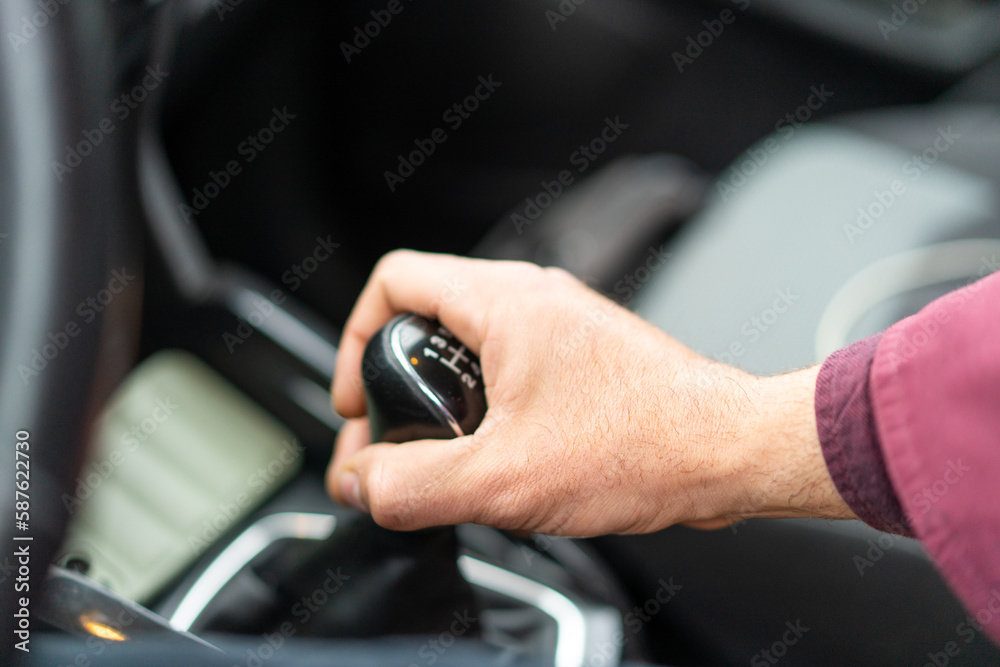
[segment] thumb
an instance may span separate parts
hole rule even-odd
[[[469,462],[474,458],[473,435],[449,440],[429,440],[409,442],[401,445],[377,444],[362,448],[337,466],[331,466],[327,482],[331,495],[370,514],[377,523],[392,530],[414,530],[432,526],[451,525],[473,521],[478,513],[470,497],[476,489],[476,479],[481,477]]]

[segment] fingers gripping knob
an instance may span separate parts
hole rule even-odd
[[[365,350],[362,363],[362,373],[371,430],[372,442],[404,442],[422,439],[448,439],[470,434],[477,428],[485,415],[487,407],[481,368],[478,358],[449,331],[438,322],[413,314],[405,314],[396,317],[372,337]]]

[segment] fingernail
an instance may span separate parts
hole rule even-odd
[[[369,512],[363,501],[360,492],[360,481],[358,475],[352,472],[342,474],[340,481],[340,488],[342,497],[352,506],[357,509],[364,512]]]

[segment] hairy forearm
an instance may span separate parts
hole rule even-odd
[[[799,516],[829,518],[856,518],[837,491],[826,465],[817,429],[815,409],[815,388],[820,366],[814,366],[783,375],[757,379],[760,388],[757,401],[757,412],[751,418],[754,424],[753,431],[759,453],[758,465],[751,468],[755,482],[747,486],[757,496],[750,499],[754,508],[750,516]]]

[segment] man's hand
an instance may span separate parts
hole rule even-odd
[[[774,378],[758,378],[701,357],[646,322],[591,290],[565,272],[523,263],[486,261],[397,250],[380,260],[345,327],[333,389],[335,409],[350,420],[341,432],[328,474],[328,489],[339,500],[369,511],[381,526],[403,530],[469,522],[509,529],[570,536],[650,532],[681,522],[712,528],[749,516],[852,517],[827,472],[816,432],[813,399],[817,367]],[[370,444],[360,372],[363,350],[370,337],[396,314],[409,311],[438,319],[481,358],[489,411],[475,434],[447,441],[420,441],[402,445]]]

